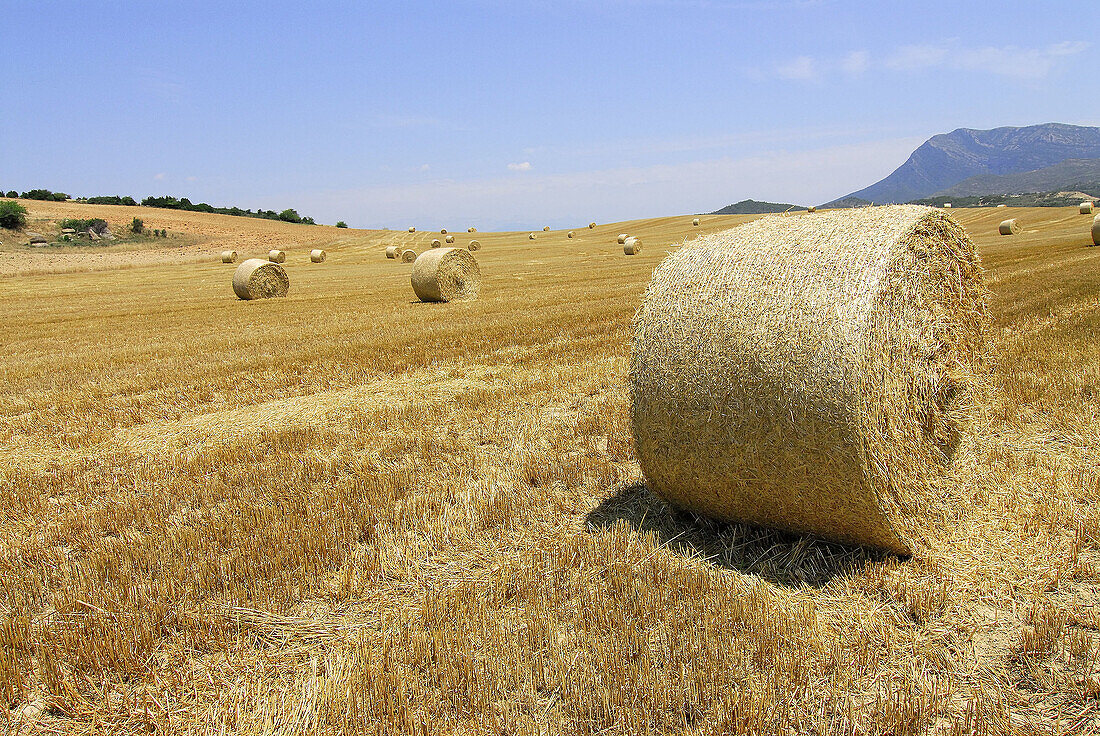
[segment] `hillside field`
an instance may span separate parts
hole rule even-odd
[[[65,217],[104,217],[118,233],[137,215],[171,237],[145,245],[32,250],[0,232],[0,649],[0,711],[13,733],[810,734],[1077,734],[1100,730],[1100,248],[1090,248],[1090,220],[1075,208],[971,209],[952,211],[979,245],[991,294],[991,372],[978,417],[943,486],[952,515],[939,521],[933,551],[908,559],[673,512],[646,490],[631,448],[627,388],[630,323],[655,265],[686,240],[748,221],[756,216],[670,217],[544,233],[465,233],[469,223],[418,223],[418,233],[345,229],[145,208],[26,202],[38,233]],[[424,250],[445,224],[461,246],[477,237],[484,284],[478,302],[419,304],[408,282],[412,266],[384,259],[389,243]],[[244,257],[284,248],[291,287],[287,299],[238,301],[217,252],[233,247]],[[622,231],[642,238],[643,254],[628,258],[614,239]],[[997,223],[1012,215],[1023,225],[1017,236],[998,237]],[[316,246],[329,251],[326,263],[308,262]]]

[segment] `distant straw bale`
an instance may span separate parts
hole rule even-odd
[[[271,249],[268,254],[268,261],[275,263],[284,263],[286,259],[286,255],[284,251],[276,249]]]
[[[254,258],[243,261],[237,268],[234,274],[232,282],[233,290],[239,299],[248,300],[281,297],[285,297],[289,289],[289,279],[284,269],[276,263],[268,260]]]
[[[327,257],[326,251],[322,249],[313,249],[310,253],[310,258],[311,262],[316,263],[320,263],[325,261]]]
[[[391,245],[386,247],[386,259],[399,259],[401,251],[400,246],[395,245]]]
[[[236,262],[238,255],[235,250],[226,250],[221,252],[221,259],[223,263],[232,263]]]
[[[478,240],[471,240],[466,248],[471,252],[480,250],[482,246]]]
[[[536,234],[533,232],[529,234],[529,240],[535,240],[536,238]]]
[[[589,229],[593,229],[596,227],[596,223],[594,222],[590,222],[588,226]]]
[[[432,248],[438,248],[442,247],[442,242],[438,239],[433,239],[430,244],[431,249]]]
[[[446,243],[451,244],[455,242],[455,238],[454,235],[448,235],[445,237]]]
[[[1080,202],[1079,209],[1080,214],[1092,214],[1094,207],[1094,203],[1091,201]]]
[[[401,256],[401,261],[407,263],[414,262],[417,257],[416,251],[411,249],[407,249],[402,251]]]
[[[409,233],[413,233],[416,232],[416,228],[414,227],[409,227],[408,230]]]
[[[641,251],[641,241],[635,237],[628,237],[624,243],[624,254],[629,255],[638,255]]]
[[[965,231],[942,211],[913,205],[826,211],[813,218],[768,217],[691,242],[666,258],[654,273],[635,319],[630,374],[632,426],[637,456],[650,488],[674,505],[715,517],[907,553],[928,544],[930,525],[946,511],[936,486],[959,441],[974,395],[969,387],[983,363],[986,324],[981,262]]]
[[[1001,204],[996,205],[997,208],[1007,207],[1007,205],[1003,203]]]
[[[444,235],[448,233],[448,230],[445,228],[441,228],[440,233],[440,234],[444,234]]]
[[[544,232],[548,232],[551,230],[550,226],[544,226],[543,230]]]
[[[422,302],[444,302],[475,299],[479,296],[481,277],[480,268],[474,256],[467,250],[459,248],[443,248],[438,250],[426,251],[417,258],[413,268],[411,279],[415,294]]]
[[[699,218],[694,218],[692,222],[693,226],[699,226],[700,222]]]
[[[816,206],[810,206],[808,207],[807,208],[807,212],[810,213],[816,213],[817,209]]]
[[[629,235],[625,233],[619,233],[617,240],[618,244],[625,244],[626,240],[629,236]]]
[[[574,231],[568,231],[567,235],[568,236],[566,237],[571,239],[575,237],[575,235]]]
[[[468,229],[468,233],[475,233],[477,232],[477,228],[475,227],[469,227]]]
[[[945,208],[952,208],[952,203],[948,202],[946,203],[944,203],[943,206]]]
[[[1014,235],[1018,233],[1019,229],[1018,221],[1015,217],[1010,219],[1007,219],[1001,222],[999,226],[999,234],[1003,236],[1008,235]]]

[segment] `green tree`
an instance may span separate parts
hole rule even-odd
[[[301,222],[301,218],[295,209],[286,209],[278,214],[278,219],[283,221],[297,224]]]
[[[23,227],[26,223],[27,209],[18,202],[4,201],[0,203],[0,227],[8,229],[18,229]]]
[[[343,221],[338,221],[335,226],[335,227],[340,228],[346,228],[349,226]]]

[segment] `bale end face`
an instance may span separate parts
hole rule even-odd
[[[468,229],[468,233],[475,233],[477,232],[477,228],[475,227],[469,227]]]
[[[442,247],[442,242],[438,239],[433,239],[430,244],[431,248],[438,248]]]
[[[817,209],[816,206],[810,206],[806,209],[808,213],[816,213]]]
[[[692,222],[693,226],[699,226],[700,222],[699,218],[695,218]]]
[[[567,233],[567,237],[571,239],[575,237],[575,235],[574,231],[570,231]]]
[[[451,244],[455,242],[455,237],[452,235],[447,235],[445,239],[447,244]]]
[[[313,249],[310,254],[310,258],[311,262],[316,263],[320,263],[325,261],[327,257],[326,251],[322,249]]]
[[[417,255],[415,251],[411,249],[407,249],[401,252],[401,262],[410,263],[416,261]]]
[[[544,232],[548,232],[551,230],[550,226],[544,226],[543,230]]]
[[[221,253],[221,259],[223,263],[234,263],[237,259],[238,255],[235,250],[228,250]]]
[[[533,232],[529,234],[529,240],[535,240],[536,238],[536,234]]]
[[[624,255],[636,255],[640,253],[642,245],[640,240],[635,237],[628,237],[624,244]]]
[[[284,263],[286,259],[286,255],[284,251],[275,249],[269,251],[268,256],[268,261],[275,263]]]
[[[448,232],[449,231],[445,228],[441,228],[440,233],[446,235]]]
[[[386,259],[399,259],[400,257],[401,250],[399,246],[391,245],[386,247]]]
[[[590,222],[588,226],[589,229],[593,229],[596,227],[596,223],[594,222]]]
[[[232,283],[233,289],[238,298],[242,300],[248,300],[285,297],[289,289],[289,279],[284,269],[274,262],[256,258],[243,261],[235,271]]]
[[[477,261],[469,251],[461,248],[443,248],[424,252],[416,259],[411,278],[412,286],[417,297],[423,302],[444,302],[477,299],[480,291],[481,275]]]
[[[965,231],[940,210],[904,206],[821,212],[813,218],[769,217],[696,240],[668,256],[654,273],[635,318],[629,381],[633,438],[642,470],[651,489],[674,505],[715,517],[906,553],[927,545],[944,510],[937,484],[961,435],[972,396],[968,385],[983,363],[986,322],[981,263]]]
[[[1019,229],[1017,218],[1010,218],[1012,219],[1007,219],[1001,222],[998,229],[1000,235],[1005,236],[1015,235]]]
[[[414,227],[409,227],[408,230],[409,233],[413,233],[416,232],[416,228]]]
[[[471,252],[480,250],[482,246],[478,240],[471,240],[466,248]]]

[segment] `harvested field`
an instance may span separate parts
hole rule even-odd
[[[905,558],[672,512],[644,486],[631,444],[626,378],[632,319],[654,267],[685,240],[754,219],[748,216],[669,217],[547,232],[479,233],[480,299],[427,305],[413,302],[408,272],[379,257],[386,244],[426,251],[435,233],[365,231],[141,208],[146,225],[196,237],[192,246],[99,253],[32,253],[4,245],[0,316],[13,336],[0,349],[0,692],[13,731],[57,733],[640,733],[1086,733],[1100,728],[1100,352],[1100,254],[1076,206],[1058,209],[951,209],[978,245],[991,293],[991,368],[975,426],[954,454],[940,536],[920,556]],[[297,268],[287,298],[238,302],[219,253],[262,256],[274,246],[300,265],[311,249],[326,249],[341,268]],[[134,208],[28,202],[33,217],[107,217],[111,224],[130,222]],[[625,259],[615,236],[626,230],[647,244],[641,254]],[[997,235],[1006,216],[1023,224],[1014,238]]]

